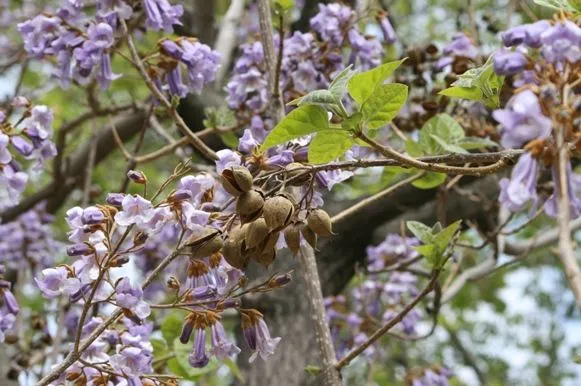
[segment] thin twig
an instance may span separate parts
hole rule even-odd
[[[192,144],[203,156],[209,160],[214,161],[218,159],[216,153],[210,148],[192,132],[177,111],[163,93],[155,84],[149,75],[138,53],[130,33],[124,20],[120,20],[121,27],[126,39],[133,61],[148,87],[152,92],[154,96],[158,99],[167,110],[172,119],[175,121],[177,126],[183,134],[187,136]]]
[[[352,350],[335,365],[335,369],[340,369],[346,366],[372,344],[396,325],[401,322],[406,315],[425,297],[434,289],[440,273],[440,269],[434,269],[430,280],[425,288],[409,303],[402,309],[398,315],[391,319],[385,324],[377,330],[364,342]]]

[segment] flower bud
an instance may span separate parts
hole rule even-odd
[[[191,318],[187,318],[182,328],[182,330],[179,339],[182,344],[187,344],[190,339],[193,329],[193,322]]]
[[[239,166],[235,166],[224,170],[220,176],[221,182],[225,190],[229,193],[234,196],[239,196],[248,191],[252,188],[253,178],[250,172],[245,167]]]
[[[79,243],[67,247],[66,249],[68,257],[69,256],[83,256],[88,255],[94,252],[94,248],[88,244],[86,243]]]
[[[264,203],[264,199],[262,193],[256,190],[251,190],[241,195],[237,200],[236,207],[237,212],[245,222],[250,221],[258,217],[261,213]]]
[[[169,289],[179,290],[181,285],[179,279],[173,275],[169,277],[166,283]]]
[[[303,226],[301,229],[301,233],[303,237],[312,248],[316,249],[317,239],[317,235],[311,228],[307,226]]]
[[[262,244],[268,236],[268,228],[264,219],[262,217],[255,220],[249,224],[248,229],[245,240],[246,240],[246,246],[249,248],[255,248]]]
[[[287,273],[282,275],[277,275],[271,279],[268,283],[268,287],[271,288],[278,288],[284,286],[289,283],[292,279],[291,273]]]
[[[279,196],[272,197],[266,200],[263,209],[263,216],[269,229],[274,230],[278,230],[284,228],[290,221],[294,213],[294,205],[288,198],[278,195]]]
[[[308,214],[307,218],[307,222],[308,226],[314,233],[318,235],[327,237],[332,235],[332,222],[330,217],[327,212],[321,209],[314,209]]]
[[[181,189],[174,192],[168,197],[167,201],[173,203],[188,200],[192,198],[192,195],[190,191],[185,189]]]
[[[284,234],[285,240],[288,247],[295,256],[299,253],[300,245],[300,226],[297,224],[292,224],[285,229]]]
[[[108,193],[107,197],[106,198],[106,202],[111,205],[118,207],[122,206],[122,202],[125,195],[121,193]]]
[[[131,170],[127,172],[127,177],[134,182],[138,184],[145,184],[147,183],[147,179],[143,172],[135,170]]]
[[[221,249],[223,245],[223,241],[218,230],[214,228],[210,227],[205,227],[202,232],[194,235],[187,241],[185,245],[192,247],[191,255],[194,257],[204,257],[209,256],[217,252]]]
[[[98,208],[94,206],[91,206],[84,209],[82,215],[81,220],[84,225],[96,225],[102,223],[105,219],[105,214]]]
[[[147,233],[141,232],[137,232],[133,238],[133,246],[135,247],[140,246],[146,243],[148,237]]]

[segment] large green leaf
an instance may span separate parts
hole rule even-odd
[[[422,128],[419,135],[419,144],[423,152],[428,155],[443,154],[449,152],[442,144],[456,145],[464,139],[465,135],[464,131],[460,124],[452,117],[446,114],[439,114],[426,122]]]
[[[288,105],[295,105],[300,106],[310,104],[319,105],[325,107],[339,104],[335,96],[331,91],[327,90],[315,90],[307,94],[288,103]]]
[[[376,88],[374,93],[368,97],[362,108],[362,112],[367,120],[367,127],[370,129],[376,129],[390,122],[397,114],[406,101],[408,94],[408,87],[405,85],[397,83],[391,84],[382,85]]]
[[[543,6],[558,10],[574,11],[575,9],[572,1],[564,0],[534,0],[534,3]],[[576,5],[580,8],[581,8],[581,3],[580,3]]]
[[[309,146],[308,157],[310,163],[319,164],[330,162],[343,155],[350,147],[354,145],[354,139],[349,132],[341,130],[326,130],[318,132],[314,139],[311,142]]]
[[[319,131],[329,129],[327,110],[319,106],[313,105],[303,105],[290,112],[287,116],[285,116],[267,136],[263,144],[263,148],[267,148]]]
[[[350,65],[339,73],[333,80],[327,90],[333,94],[337,101],[341,101],[345,95],[347,91],[347,85],[350,80],[357,72],[353,70],[351,65]]]
[[[411,232],[422,241],[423,245],[415,247],[416,251],[426,258],[431,265],[435,268],[441,268],[445,261],[446,255],[449,255],[452,244],[452,240],[459,229],[461,222],[460,220],[441,230],[441,225],[438,223],[432,228],[418,222],[413,221],[409,221],[407,225]]]
[[[361,106],[362,106],[369,97],[374,94],[377,88],[383,85],[387,78],[389,78],[398,67],[402,64],[405,59],[386,63],[373,69],[353,76],[348,83],[347,88],[352,98]]]
[[[184,321],[183,316],[177,312],[173,312],[166,316],[161,326],[161,331],[164,338],[168,345],[171,346],[175,340],[180,335]]]
[[[407,221],[406,224],[407,228],[411,231],[414,236],[424,243],[431,243],[433,238],[432,232],[432,228],[431,228],[424,224],[420,222],[416,221]]]

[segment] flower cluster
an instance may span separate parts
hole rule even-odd
[[[410,370],[405,376],[406,384],[409,384],[411,386],[450,386],[449,380],[453,375],[449,368],[441,367],[432,367],[428,368],[419,369],[415,368]]]
[[[544,20],[515,27],[501,34],[505,47],[517,47],[513,50],[504,49],[494,55],[494,70],[500,75],[514,76],[513,85],[518,86],[529,85],[526,89],[520,90],[509,100],[504,109],[498,109],[493,112],[493,116],[500,125],[501,133],[501,144],[506,148],[524,148],[529,151],[520,158],[510,177],[501,180],[500,203],[513,213],[529,208],[532,214],[543,201],[537,191],[538,178],[543,167],[549,167],[552,171],[554,190],[544,203],[544,212],[551,217],[557,217],[557,200],[560,187],[557,169],[556,142],[553,136],[557,130],[563,131],[566,143],[574,142],[579,128],[579,112],[573,109],[564,120],[555,115],[561,105],[565,105],[579,98],[577,89],[569,87],[561,87],[556,83],[565,84],[575,81],[566,69],[570,67],[570,72],[575,73],[581,64],[581,27],[568,20],[559,20],[553,23]],[[578,177],[569,163],[566,172],[571,217],[576,219],[581,213],[581,188]],[[541,56],[541,60],[532,60],[538,51]]]
[[[11,269],[22,269],[27,267],[42,268],[51,266],[61,247],[61,243],[56,240],[52,227],[53,217],[45,212],[41,206],[21,214],[16,220],[6,223],[0,224],[0,263],[4,264]]]
[[[6,332],[12,329],[16,320],[16,316],[19,312],[20,308],[18,303],[11,290],[11,283],[3,279],[5,269],[4,265],[0,265],[0,343],[5,341]]]
[[[342,356],[352,348],[364,342],[378,328],[397,315],[399,310],[418,293],[417,282],[417,277],[410,273],[402,271],[389,271],[390,267],[402,262],[409,262],[419,255],[412,247],[419,244],[416,238],[406,238],[393,234],[389,234],[384,241],[377,246],[368,246],[368,261],[367,265],[370,277],[363,280],[352,289],[349,298],[342,295],[326,299],[327,317],[338,356]],[[420,313],[416,310],[411,310],[396,327],[405,335],[414,335],[416,331],[416,325],[420,318]],[[363,353],[370,358],[380,354],[376,346],[372,346]]]
[[[29,176],[23,169],[19,158],[31,161],[31,171],[36,171],[40,169],[45,160],[56,155],[56,149],[54,144],[51,140],[53,115],[51,110],[46,106],[42,105],[32,106],[29,101],[22,97],[16,97],[11,104],[23,114],[14,122],[5,112],[0,110],[0,188],[0,207],[7,205],[14,205],[19,201],[20,195],[26,186]]]
[[[161,48],[162,58],[158,64],[154,72],[156,81],[161,90],[166,88],[171,96],[185,97],[188,92],[196,94],[200,94],[204,86],[208,83],[214,80],[217,70],[219,66],[220,54],[213,50],[208,46],[193,39],[180,38],[176,41],[168,40],[161,41]],[[188,80],[187,85],[183,83],[182,72],[180,63],[184,65],[187,70],[187,76]],[[163,83],[167,84],[167,87],[162,86]]]

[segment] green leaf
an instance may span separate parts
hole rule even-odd
[[[179,336],[181,332],[184,320],[183,316],[177,312],[173,312],[168,315],[163,322],[161,326],[161,331],[164,338],[168,345],[171,347],[171,345]]]
[[[470,150],[475,149],[479,149],[487,147],[500,147],[497,143],[491,140],[486,138],[474,137],[465,137],[458,145],[464,149]]]
[[[534,4],[535,3],[539,5],[558,10],[562,9],[568,11],[572,11],[576,9],[566,0],[534,0]]]
[[[434,244],[424,244],[426,245],[415,246],[414,249],[423,256],[427,258],[429,263],[432,265],[435,265],[435,261],[437,258],[437,253],[438,253]]]
[[[433,134],[429,136],[434,140],[446,151],[452,153],[458,153],[465,154],[469,152],[462,147],[461,147],[454,144],[450,144],[441,138]]]
[[[275,6],[277,11],[279,11],[286,12],[294,8],[295,4],[295,0],[275,0]]]
[[[325,107],[338,104],[337,100],[335,96],[331,91],[325,90],[315,90],[307,94],[288,103],[288,105],[295,105],[299,106],[311,104],[314,105],[319,105]]]
[[[220,133],[220,138],[225,145],[232,149],[236,149],[238,146],[239,140],[237,136],[234,132],[229,131],[229,132]]]
[[[305,370],[308,374],[313,376],[317,376],[322,370],[319,366],[313,365],[307,365],[305,368]]]
[[[483,96],[482,92],[476,87],[465,87],[453,86],[443,90],[439,92],[440,95],[444,95],[446,96],[478,101],[482,100]]]
[[[359,112],[355,112],[341,123],[342,127],[346,130],[355,130],[360,124],[363,120],[364,118],[363,114]],[[365,145],[369,146],[368,144]]]
[[[361,107],[369,97],[374,94],[376,89],[384,84],[384,83],[403,62],[405,59],[397,61],[389,62],[368,71],[354,75],[349,81],[347,85],[347,89],[352,97]]]
[[[423,177],[419,179],[412,182],[412,186],[421,189],[432,189],[440,185],[445,182],[446,178],[446,174],[434,172],[427,172]]]
[[[344,97],[347,90],[347,85],[350,80],[357,72],[352,69],[352,64],[339,73],[334,79],[331,83],[328,89],[334,96],[337,101],[341,101]]]
[[[154,338],[150,339],[150,341],[151,345],[152,344],[154,356],[156,358],[164,356],[168,354],[169,350],[168,346],[165,340],[163,339],[159,339]]]
[[[405,149],[408,154],[413,157],[417,157],[422,155],[423,153],[422,149],[419,143],[418,143],[411,139],[408,139],[405,144]]]
[[[452,239],[458,230],[461,224],[461,220],[458,220],[444,229],[440,232],[435,235],[433,242],[438,250],[443,254],[446,250],[451,244]]]
[[[265,140],[262,146],[266,149],[271,147],[318,131],[329,129],[328,116],[324,108],[314,105],[305,105],[297,108],[284,117],[268,135]]]
[[[431,228],[420,222],[416,221],[407,221],[406,224],[407,227],[414,236],[424,243],[428,244],[432,242],[432,228]]]
[[[361,110],[367,121],[367,127],[370,129],[376,129],[390,122],[397,114],[406,101],[408,94],[408,86],[396,83],[392,84],[382,85],[376,88],[373,94],[368,97]]]
[[[419,144],[425,154],[431,155],[442,154],[447,152],[445,148],[441,145],[442,142],[451,145],[455,145],[464,139],[465,135],[463,128],[450,116],[446,114],[439,114],[426,122],[422,128],[419,135]],[[440,138],[437,140],[434,138],[436,137]]]
[[[350,147],[354,145],[354,140],[350,133],[346,131],[336,130],[326,130],[324,131],[320,131],[311,142],[309,146],[308,156],[309,162],[316,164],[323,164],[335,160],[344,154]]]

